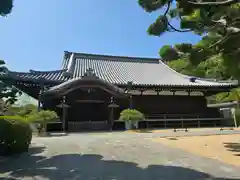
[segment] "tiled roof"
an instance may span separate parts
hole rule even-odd
[[[173,70],[166,65],[160,60],[155,58],[147,58],[125,57],[116,56],[98,55],[79,53],[73,53],[65,52],[64,59],[62,65],[62,70],[52,71],[34,71],[32,70],[28,73],[16,72],[12,72],[16,78],[28,80],[37,80],[44,79],[48,81],[57,81],[61,82],[66,81],[69,79],[77,79],[81,78],[88,69],[92,69],[96,75],[99,78],[113,84],[127,84],[129,81],[136,85],[143,85],[186,86],[229,86],[233,83],[220,82],[222,83],[202,79],[194,78],[181,74]]]
[[[65,70],[47,71],[36,71],[30,70],[30,72],[18,72],[10,71],[9,74],[16,79],[20,80],[39,81],[45,80],[46,81],[65,81],[69,78],[63,76]]]
[[[71,53],[68,58],[64,60],[62,68],[67,69],[69,73],[71,73],[73,78],[79,78],[83,76],[85,72],[89,69],[93,69],[95,74],[101,79],[114,84],[126,84],[129,82],[139,85],[151,85],[190,86],[222,86],[229,85],[229,83],[218,83],[218,82],[196,79],[195,82],[191,82],[192,78],[178,73],[170,68],[160,60],[155,58],[144,58],[122,57],[114,56],[98,55],[78,53]]]

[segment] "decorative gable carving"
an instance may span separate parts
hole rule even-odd
[[[94,69],[90,68],[88,68],[82,77],[82,79],[99,79],[94,72]]]

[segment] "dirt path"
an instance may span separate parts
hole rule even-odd
[[[191,153],[209,158],[215,159],[223,162],[226,163],[238,166],[240,166],[240,134],[236,135],[223,135],[199,136],[187,137],[165,138],[157,138],[153,139],[153,140],[174,148],[178,148]]]

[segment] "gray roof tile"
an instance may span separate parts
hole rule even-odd
[[[47,71],[36,71],[30,70],[30,72],[16,72],[10,71],[9,74],[13,77],[20,80],[39,81],[39,80],[54,81],[63,81],[67,80],[67,78],[63,76],[65,70]]]
[[[129,82],[133,82],[133,84],[138,85],[180,86],[228,86],[233,83],[220,82],[222,83],[197,78],[195,82],[191,82],[191,77],[179,73],[170,68],[160,60],[155,58],[147,58],[125,57],[116,56],[98,55],[79,53],[73,53],[65,52],[65,57],[62,64],[62,70],[50,71],[36,71],[30,70],[30,73],[18,72],[10,72],[17,78],[27,80],[37,80],[44,79],[48,81],[57,81],[61,82],[66,81],[69,79],[78,79],[82,77],[86,73],[87,69],[92,68],[97,76],[101,79],[114,84],[126,84]],[[65,76],[70,75],[72,76]]]
[[[130,80],[133,84],[142,85],[168,85],[175,86],[173,85],[182,86],[214,86],[229,85],[229,83],[220,83],[208,80],[198,79],[194,82],[190,81],[191,77],[179,73],[170,68],[159,59],[149,58],[141,58],[123,57],[100,55],[87,54],[79,53],[72,53],[69,59],[65,59],[71,64],[64,63],[63,68],[72,67],[70,72],[73,76],[73,78],[79,78],[83,76],[87,69],[91,68],[99,78],[111,83],[116,84],[127,84]]]

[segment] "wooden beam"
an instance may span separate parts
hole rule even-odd
[[[58,94],[61,95],[65,95],[74,90],[80,88],[99,88],[109,93],[110,94],[111,94],[118,97],[120,96],[119,93],[121,92],[115,92],[108,89],[102,86],[98,85],[80,85],[78,86],[77,86],[73,88],[71,88],[67,90],[60,93]]]
[[[76,100],[76,102],[81,103],[104,103],[104,101],[102,100]]]

